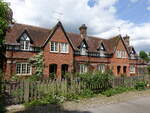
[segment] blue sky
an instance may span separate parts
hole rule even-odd
[[[147,8],[149,5],[149,3],[145,1],[148,1],[146,0],[132,0],[134,1],[130,0],[121,0],[117,2],[116,2],[115,6],[117,9],[117,17],[121,19],[133,22],[137,24],[141,24],[146,22],[150,22],[150,11],[147,10]],[[91,7],[94,7],[96,5],[97,1],[98,0],[89,0],[87,4]]]
[[[64,27],[66,31],[79,33],[78,27],[82,24],[86,24],[88,28],[88,35],[92,35],[103,38],[109,38],[117,35],[120,34],[123,36],[125,35],[129,35],[131,40],[131,45],[135,46],[135,50],[140,51],[141,50],[150,51],[149,46],[150,48],[150,0],[4,0],[11,3],[10,7],[12,8],[13,12],[13,18],[14,18],[16,22],[21,23],[33,25],[42,27],[51,28],[60,20],[63,24]]]
[[[124,20],[128,20],[137,24],[141,24],[146,22],[150,22],[150,11],[147,10],[148,4],[148,2],[145,2],[148,0],[140,0],[136,2],[135,3],[130,1],[131,0],[121,0],[117,3],[116,3],[118,18],[120,18]]]

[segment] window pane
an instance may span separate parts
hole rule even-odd
[[[81,64],[80,67],[80,73],[86,73],[88,71],[87,66],[88,65]]]
[[[26,64],[22,64],[22,74],[26,74]]]
[[[68,53],[68,44],[66,43],[61,43],[61,44],[60,48],[62,53]]]
[[[16,68],[16,72],[17,74],[21,74],[21,64],[17,64]]]
[[[98,68],[98,70],[102,72],[102,74],[105,70],[105,65],[104,64],[100,64]]]
[[[58,52],[58,43],[56,42],[51,42],[50,51],[53,52]]]
[[[28,50],[29,50],[30,42],[29,41],[25,41],[25,49]]]
[[[31,72],[31,68],[30,64],[27,64],[27,74],[30,74]]]
[[[55,46],[53,47],[55,47],[55,51],[58,51],[58,44],[59,43],[55,42]]]

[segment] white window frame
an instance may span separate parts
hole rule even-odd
[[[30,44],[31,46],[30,41],[30,39],[26,33],[24,33],[21,38],[20,41],[20,49],[23,50],[29,51],[30,49]]]
[[[89,72],[88,71],[88,66],[85,64],[80,64],[79,67],[80,71],[79,69],[80,74],[85,73]]]
[[[68,43],[60,43],[60,53],[69,53],[69,48]]]
[[[50,52],[53,52],[58,53],[59,51],[59,43],[54,41],[50,42]],[[52,43],[54,43],[54,50],[52,50]],[[57,46],[56,45],[57,43]],[[56,49],[57,48],[57,51]]]
[[[123,51],[117,50],[116,53],[117,58],[127,58],[127,56],[126,51]]]
[[[102,72],[103,74],[105,71],[105,64],[99,64],[98,66],[98,70]]]
[[[135,73],[135,65],[130,65],[130,73]]]
[[[17,63],[16,66],[16,75],[31,75],[32,73],[32,66],[28,63]],[[23,70],[23,65],[25,65],[25,68]],[[30,69],[28,71],[28,65]],[[19,64],[20,65],[20,69],[18,66]],[[25,70],[25,72],[22,71]],[[18,71],[18,67],[19,69]],[[17,72],[19,71],[19,73]],[[29,71],[31,72],[28,72]]]
[[[87,49],[83,47],[80,49],[80,54],[83,55],[87,55]]]

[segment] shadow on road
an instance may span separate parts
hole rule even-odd
[[[90,112],[85,110],[85,111],[71,110],[67,110],[63,108],[59,105],[46,105],[42,106],[39,106],[27,108],[25,110],[14,112],[12,113],[92,113]]]

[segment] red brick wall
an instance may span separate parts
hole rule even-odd
[[[119,75],[123,74],[123,66],[127,66],[127,71],[126,75],[129,76],[130,75],[129,68],[129,62],[128,57],[126,58],[117,58],[116,53],[117,50],[122,51],[126,51],[125,47],[124,46],[121,40],[117,43],[119,44],[117,45],[115,53],[111,59],[110,57],[110,66],[109,64],[110,68],[110,70],[111,68],[113,72],[116,76],[121,76]],[[121,73],[118,75],[117,72],[117,66],[121,66]],[[127,52],[126,53],[126,55],[128,55]]]
[[[11,76],[15,75],[16,73],[16,63],[21,63],[28,62],[28,59],[32,57],[38,53],[30,52],[20,52],[10,51],[6,51],[5,57],[6,55],[7,60],[4,67],[5,67],[4,71],[6,80],[7,79],[12,77]],[[32,72],[33,74],[33,71]]]
[[[54,35],[51,38],[44,48],[44,65],[45,63],[44,70],[44,76],[47,76],[45,77],[49,76],[49,65],[52,64],[57,64],[57,76],[60,77],[61,77],[61,68],[62,64],[66,64],[70,66],[69,67],[68,71],[71,72],[73,69],[73,49],[72,49],[70,44],[69,46],[69,53],[54,53],[50,52],[50,41],[63,42],[68,43],[69,45],[69,43],[64,33],[61,28],[60,26],[56,31]]]

